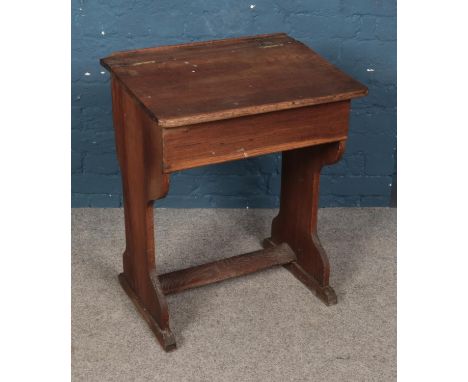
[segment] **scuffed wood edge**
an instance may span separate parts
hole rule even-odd
[[[302,99],[247,107],[234,109],[216,111],[204,114],[198,114],[182,117],[159,117],[159,125],[164,128],[172,128],[201,123],[210,122],[234,118],[252,115],[262,114],[272,112],[322,104],[343,101],[364,96],[368,93],[368,89],[364,87],[359,90],[335,95]]]
[[[176,349],[177,347],[174,335],[170,329],[162,330],[158,324],[148,311],[143,305],[141,301],[135,293],[129,284],[126,278],[124,272],[118,275],[118,279],[122,287],[137,309],[137,310],[143,318],[148,324],[160,344],[165,351],[168,352]]]

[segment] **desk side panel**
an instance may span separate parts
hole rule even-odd
[[[112,91],[113,107],[114,125],[117,154],[123,178],[126,176],[125,171],[129,161],[142,160],[142,166],[141,170],[144,174],[144,185],[146,196],[148,200],[155,200],[163,197],[167,194],[169,186],[169,177],[163,172],[162,165],[162,128],[146,114],[142,105],[135,100],[116,77],[112,75]],[[137,149],[128,151],[126,148],[132,140],[135,140],[135,131],[139,132],[143,135],[142,143]]]
[[[168,173],[200,166],[257,156],[272,153],[347,139],[349,117],[350,101],[332,103],[281,111],[225,120],[167,129],[163,129],[163,172]]]

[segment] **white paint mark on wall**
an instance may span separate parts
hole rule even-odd
[[[100,74],[104,75],[106,72],[105,71],[101,71]]]
[[[104,30],[102,30],[101,33],[101,35],[105,36],[104,35],[106,34]]]
[[[89,76],[92,74],[89,72],[85,72],[84,74],[85,76]]]
[[[374,72],[375,70],[376,69],[368,68],[367,67],[367,72]]]
[[[250,9],[253,9],[257,6],[255,4],[251,4],[250,7]]]

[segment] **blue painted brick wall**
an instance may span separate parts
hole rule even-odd
[[[323,169],[320,206],[387,206],[389,202],[396,144],[396,0],[253,0],[249,1],[229,0],[206,0],[192,1],[170,0],[126,0],[102,1],[72,0],[72,207],[117,207],[122,205],[120,177],[115,151],[112,124],[109,76],[99,65],[99,59],[114,51],[159,45],[273,32],[285,32],[307,44],[337,66],[368,86],[369,96],[352,103],[351,128],[345,156],[339,164]],[[182,207],[277,207],[279,201],[280,155],[270,155],[230,163],[199,168],[174,174],[171,179],[171,189],[166,199],[157,202],[157,206]]]

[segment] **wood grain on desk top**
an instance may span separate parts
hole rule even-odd
[[[168,128],[274,111],[345,100],[366,95],[367,88],[333,66],[308,47],[285,34],[273,34],[160,47],[115,53],[101,60],[101,64],[114,74],[134,97],[144,106],[146,112],[163,127]]]

